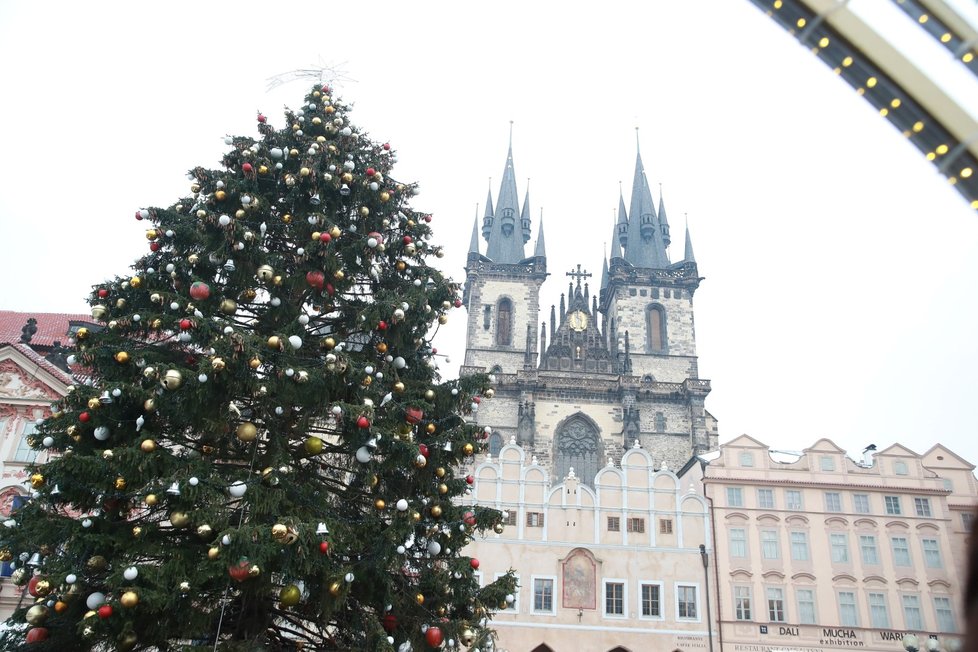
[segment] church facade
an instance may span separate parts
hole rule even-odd
[[[500,650],[713,650],[713,622],[704,563],[713,549],[709,510],[700,484],[685,486],[675,472],[694,456],[717,448],[717,422],[704,407],[711,383],[698,375],[692,302],[700,278],[687,229],[681,260],[671,262],[670,229],[662,197],[655,205],[640,154],[636,158],[629,208],[621,194],[611,250],[597,280],[574,260],[560,260],[560,281],[571,280],[558,306],[540,306],[541,289],[550,276],[543,225],[531,225],[528,192],[520,205],[511,143],[496,202],[490,193],[483,215],[476,217],[466,267],[467,340],[462,374],[492,373],[495,397],[480,404],[475,422],[491,429],[489,454],[476,465],[471,500],[506,512],[506,525],[496,534],[471,544],[466,553],[479,559],[485,583],[512,568],[520,577],[520,590],[493,622]],[[532,253],[526,248],[536,230]]]

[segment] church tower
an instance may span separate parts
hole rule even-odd
[[[539,291],[546,277],[546,258],[542,219],[533,255],[526,257],[524,248],[531,235],[530,205],[528,188],[521,209],[519,204],[512,149],[512,134],[499,193],[494,207],[490,188],[480,231],[487,244],[485,254],[480,253],[478,214],[473,227],[466,267],[466,281],[463,299],[468,311],[466,350],[462,373],[487,372],[511,374],[535,364],[537,353],[537,332],[535,327],[539,319]]]

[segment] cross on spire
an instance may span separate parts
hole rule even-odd
[[[593,276],[593,274],[589,273],[585,270],[582,271],[580,264],[577,264],[576,269],[566,273],[566,276],[571,277],[575,279],[578,287],[581,285],[581,281],[589,277]]]

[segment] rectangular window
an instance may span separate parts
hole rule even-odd
[[[814,589],[796,589],[796,595],[798,610],[798,616],[800,624],[816,624]]]
[[[605,616],[624,616],[624,601],[625,587],[623,582],[605,582]]]
[[[727,503],[729,507],[743,507],[743,498],[742,489],[738,487],[728,487],[726,491],[727,495]]]
[[[526,512],[526,526],[531,527],[543,527],[544,523],[544,514],[540,512]]]
[[[645,518],[627,518],[627,531],[635,533],[645,533]]]
[[[648,617],[658,618],[662,617],[661,592],[661,584],[646,584],[642,583],[640,587],[641,607],[641,616]]]
[[[31,462],[35,461],[38,452],[31,447],[30,442],[37,432],[37,428],[36,424],[32,422],[27,422],[24,427],[19,441],[18,446],[14,453],[14,461],[19,462]]]
[[[889,515],[901,515],[902,513],[899,496],[886,496],[884,497],[886,513]]]
[[[766,590],[768,609],[768,614],[770,622],[785,622],[786,620],[784,605],[784,592],[782,588],[768,587]]]
[[[863,565],[879,565],[879,559],[876,536],[872,535],[859,535],[861,557]]]
[[[834,563],[849,563],[849,559],[847,538],[847,534],[843,533],[830,533],[830,545],[831,561]]]
[[[516,526],[516,510],[514,509],[506,512],[506,515],[504,519],[504,524],[509,525]]]
[[[905,622],[905,628],[909,630],[922,630],[923,626],[922,615],[920,607],[919,597],[914,594],[903,594],[901,598]]]
[[[742,558],[747,556],[746,530],[743,528],[731,528],[729,531],[729,538],[730,556],[734,558]]]
[[[607,528],[609,532],[620,532],[620,517],[614,516],[616,517],[609,516],[607,519]]]
[[[774,509],[775,507],[774,494],[772,489],[757,489],[758,507],[762,509]]]
[[[780,559],[779,548],[778,534],[776,530],[761,530],[760,535],[761,535],[762,555],[763,559]]]
[[[942,632],[956,632],[956,625],[952,606],[950,598],[941,596],[934,596],[933,601],[938,628]]]
[[[853,494],[853,508],[856,513],[869,514],[871,510],[870,509],[869,496],[866,494]]]
[[[533,611],[540,613],[554,613],[554,604],[553,600],[554,592],[554,580],[551,578],[533,578]]]
[[[912,566],[908,540],[904,537],[892,537],[891,544],[894,562],[894,566]]]
[[[748,452],[741,452],[739,456],[740,464],[743,467],[754,467],[754,459],[752,453]]]
[[[905,461],[898,460],[893,463],[894,475],[908,475],[908,467]]]
[[[923,539],[921,540],[926,568],[942,568],[943,566],[938,539]]]
[[[875,628],[888,629],[890,625],[885,593],[868,593],[868,599],[870,610],[871,626]]]
[[[801,511],[803,508],[802,495],[801,491],[793,490],[786,490],[785,495],[786,509],[793,511]]]
[[[974,520],[974,514],[970,512],[964,512],[961,514],[962,528],[967,532],[971,532]]]
[[[697,587],[689,585],[679,585],[677,588],[677,613],[679,619],[694,620],[698,618],[697,599]]]
[[[827,512],[842,512],[842,503],[841,494],[837,492],[827,492],[824,494],[825,498],[825,508]]]
[[[809,561],[809,549],[807,533],[799,531],[790,532],[791,558],[796,561]]]
[[[838,599],[840,618],[840,625],[847,627],[858,627],[858,614],[855,593],[850,591],[838,591]]]
[[[835,470],[835,461],[833,457],[829,456],[820,456],[820,467],[821,471],[831,472]]]
[[[929,498],[915,497],[914,502],[916,515],[920,517],[931,517],[932,515]]]
[[[748,621],[752,619],[751,608],[751,591],[750,587],[744,586],[734,586],[734,593],[735,615],[736,620]]]
[[[661,518],[659,520],[659,534],[673,534],[673,519]]]

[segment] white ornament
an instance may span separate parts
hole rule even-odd
[[[122,393],[121,389],[117,388],[116,388],[112,390],[112,396],[117,398],[121,396],[123,394]]]
[[[298,320],[300,324],[304,326],[308,324],[310,320],[309,316],[305,314],[299,316]]]
[[[274,307],[279,307],[281,304],[281,299],[277,297],[273,297],[270,301],[270,304]]]
[[[104,594],[99,592],[93,592],[87,597],[86,602],[88,609],[93,610],[104,604],[106,599]]]
[[[199,383],[206,383],[208,379],[208,375],[201,373],[203,374],[199,374],[198,379]]]
[[[87,528],[86,529],[91,527],[93,523],[91,519],[85,518],[87,519],[83,519],[81,524],[83,528]]]
[[[287,368],[285,371],[285,375],[290,378],[294,376],[295,372],[293,368]]]
[[[408,504],[407,500],[402,498],[397,501],[396,506],[397,510],[403,512],[407,510]]]
[[[230,545],[232,540],[230,536],[231,535],[226,534],[222,537],[221,542],[221,544],[225,546],[226,546]]]
[[[225,215],[221,215],[218,220],[220,225],[222,226],[226,226],[230,224],[231,220],[230,216]]]
[[[45,447],[49,448],[53,446],[55,442],[54,438],[50,436],[46,436],[42,441],[42,443]]]
[[[94,436],[96,440],[101,441],[105,441],[109,438],[110,434],[109,428],[105,426],[98,426],[94,431]]]
[[[234,482],[229,486],[228,490],[229,494],[233,497],[238,498],[242,497],[247,491],[247,486],[244,482],[239,480]]]
[[[284,151],[280,148],[275,147],[270,149],[270,154],[273,159],[280,159],[283,157]]]
[[[403,545],[399,545],[398,547],[397,545],[396,552],[399,554],[405,554],[406,550],[406,549]]]
[[[77,360],[76,356],[74,354],[67,356],[67,364],[72,366],[76,364]]]
[[[138,570],[135,566],[131,566],[126,568],[123,575],[127,581],[131,581],[135,580],[138,575]]]
[[[248,195],[243,195],[241,198],[241,203],[246,206],[250,205],[252,202],[252,197]]]
[[[233,333],[234,332],[232,327],[230,326],[226,326],[223,330],[224,335],[229,335]]]
[[[188,483],[192,486],[197,486],[199,483],[199,479],[196,477],[191,477],[188,481]]]
[[[354,581],[355,577],[353,573],[347,573],[344,578],[347,583],[351,583]]]
[[[302,339],[296,335],[291,335],[288,339],[290,346],[294,349],[298,350],[302,345]]]
[[[77,576],[74,574],[68,574],[65,578],[65,582],[68,584],[74,584],[77,580]]]
[[[363,463],[368,463],[371,459],[371,455],[370,450],[365,446],[361,446],[356,452],[355,456],[358,462]]]
[[[427,546],[427,549],[430,555],[438,555],[441,551],[441,545],[436,541],[430,541]]]

